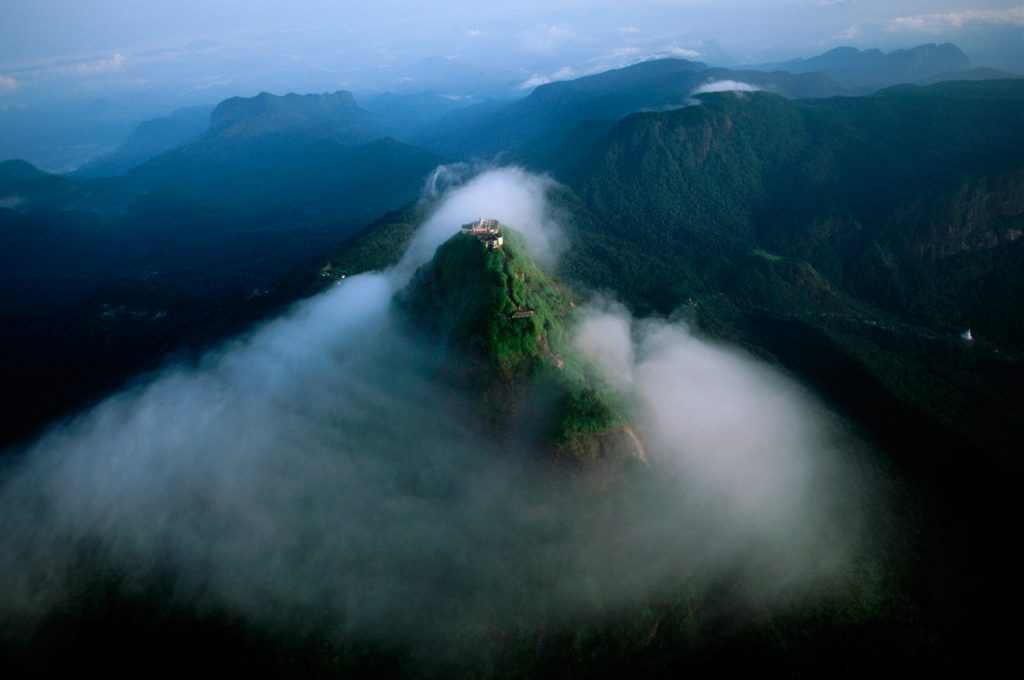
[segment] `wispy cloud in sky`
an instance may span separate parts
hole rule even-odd
[[[516,3],[472,3],[467,0],[451,0],[442,6],[422,0],[407,0],[398,13],[383,5],[296,0],[286,5],[268,0],[180,0],[172,5],[149,0],[35,0],[31,3],[6,3],[0,25],[0,73],[17,81],[2,86],[6,103],[19,105],[89,96],[111,99],[143,92],[189,104],[194,99],[293,91],[433,91],[485,98],[509,98],[545,82],[591,73],[596,67],[615,68],[648,59],[668,56],[701,61],[718,66],[773,62],[814,55],[837,44],[887,50],[912,47],[937,35],[960,46],[978,64],[1014,70],[1024,25],[1024,6],[1012,0],[857,0],[634,0],[628,3],[582,3],[572,0],[521,0]],[[231,85],[197,90],[194,84],[214,72]],[[127,85],[146,82],[145,88]]]
[[[60,63],[42,71],[41,75],[93,76],[123,70],[126,62],[125,56],[120,52],[116,52],[109,58],[103,58],[70,63]]]
[[[529,90],[549,83],[571,79],[579,75],[576,70],[568,66],[564,66],[553,73],[545,75],[538,74],[534,74],[528,79],[516,86],[518,90]]]
[[[857,24],[853,24],[844,30],[837,33],[834,37],[841,40],[853,40],[859,37],[861,33],[861,27]]]
[[[566,27],[557,25],[536,27],[525,32],[523,36],[523,48],[529,52],[551,53],[561,44],[575,37],[573,33]]]
[[[897,17],[888,23],[887,28],[891,31],[942,32],[965,27],[970,24],[1003,24],[1019,26],[1024,26],[1024,5],[1000,10],[984,9],[971,9],[959,11],[921,14]]]
[[[763,89],[753,84],[732,80],[719,80],[703,84],[694,89],[691,94],[695,95],[699,94],[721,92],[751,92],[760,91]]]
[[[687,59],[695,59],[701,57],[700,53],[696,50],[675,45],[668,45],[663,48],[662,52],[667,55]]]

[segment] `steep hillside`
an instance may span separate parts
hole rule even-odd
[[[165,353],[200,347],[259,318],[259,301],[287,271],[328,249],[375,218],[418,197],[425,177],[442,159],[417,148],[386,139],[351,147],[330,139],[304,143],[278,138],[261,146],[195,143],[184,149],[165,153],[120,177],[91,179],[49,175],[21,162],[0,163],[0,261],[1,367],[10,389],[19,395],[16,408],[0,425],[0,447],[28,435],[43,424],[161,361]]]
[[[207,107],[185,107],[175,111],[169,116],[148,120],[139,124],[128,138],[116,149],[111,153],[91,161],[74,173],[77,177],[105,177],[119,175],[159,154],[186,144],[199,136],[208,128],[211,110]]]
[[[557,160],[546,167],[569,186],[554,196],[580,236],[562,262],[565,278],[614,293],[641,313],[682,311],[711,334],[737,341],[806,375],[819,370],[820,387],[857,415],[889,428],[896,409],[880,409],[883,393],[923,419],[1009,461],[1024,430],[1024,409],[1009,377],[1020,374],[1019,348],[1024,340],[1024,245],[1022,223],[1024,85],[1018,80],[892,88],[869,97],[791,101],[766,93],[700,95],[703,104],[672,111],[635,113],[572,149],[538,145],[536,156]],[[413,225],[405,218],[388,222],[329,258],[350,273],[396,258]],[[827,378],[828,367],[847,363],[870,387],[853,394]],[[791,353],[793,332],[797,338],[817,337],[811,352]],[[959,335],[971,327],[976,341],[966,346]],[[824,362],[816,367],[803,363],[813,356]]]
[[[472,234],[457,234],[439,248],[431,262],[421,268],[396,301],[411,321],[411,327],[440,343],[445,352],[444,371],[448,378],[478,398],[479,416],[511,439],[541,440],[557,458],[579,465],[643,458],[643,450],[596,370],[571,348],[566,332],[575,307],[569,290],[539,267],[530,255],[522,236],[505,226],[500,229],[501,246],[488,247]]]
[[[1024,407],[1003,378],[1016,372],[1024,338],[1024,130],[1024,83],[1017,80],[894,88],[870,97],[790,102],[767,93],[706,95],[701,107],[630,116],[597,141],[576,166],[560,173],[580,198],[573,208],[582,229],[609,237],[585,240],[570,254],[566,264],[573,276],[598,287],[610,280],[631,304],[665,313],[692,303],[708,329],[754,345],[773,344],[758,321],[747,327],[748,313],[782,316],[820,330],[897,397],[971,441],[1009,460],[1024,426]],[[969,327],[977,338],[968,356],[959,335]]]
[[[757,248],[813,265],[831,285],[870,303],[933,324],[971,324],[969,314],[951,314],[944,287],[925,286],[926,278],[938,283],[937,269],[955,256],[1013,245],[1022,233],[1024,134],[1015,122],[1024,119],[1024,82],[995,81],[987,83],[949,83],[923,88],[896,88],[870,97],[792,102],[766,93],[705,95],[702,106],[663,113],[635,114],[594,143],[588,155],[559,173],[580,195],[602,231],[636,244],[637,248],[707,277],[709,259],[736,259]],[[1010,344],[1024,339],[1024,328],[1009,319],[986,332]],[[986,300],[979,294],[975,304],[983,309]],[[973,290],[969,282],[960,281],[962,291]]]
[[[892,88],[869,97],[791,102],[768,93],[702,95],[701,105],[673,111],[636,113],[614,124],[577,136],[577,147],[539,148],[533,158],[558,159],[549,168],[566,184],[549,195],[570,222],[572,249],[563,257],[560,274],[566,281],[615,294],[636,310],[686,318],[701,334],[734,342],[791,372],[877,448],[879,465],[892,473],[907,559],[902,585],[889,601],[912,612],[888,626],[842,630],[842,649],[858,644],[890,671],[896,665],[913,673],[934,662],[954,675],[1013,650],[1005,599],[1018,579],[1019,565],[1006,554],[1005,537],[1011,531],[1024,430],[1022,331],[1024,312],[1024,241],[1021,237],[1024,142],[1024,85],[1018,80]],[[394,215],[329,257],[350,273],[398,258],[417,217],[408,212]],[[973,329],[973,342],[960,338],[967,326]]]

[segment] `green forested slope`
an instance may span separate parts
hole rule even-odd
[[[537,428],[544,443],[557,455],[579,465],[621,455],[641,455],[627,437],[628,451],[616,451],[609,439],[619,439],[626,422],[596,370],[571,347],[568,336],[575,309],[569,289],[538,266],[519,232],[502,226],[503,246],[488,250],[472,235],[457,234],[439,247],[432,260],[421,268],[396,299],[416,332],[439,341],[446,350],[445,372],[468,393],[478,395],[482,415],[501,429],[525,411],[539,415],[544,422],[523,422],[523,428]],[[553,405],[550,409],[534,408],[540,402]]]

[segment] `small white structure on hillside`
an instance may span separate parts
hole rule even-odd
[[[504,239],[500,232],[499,220],[480,218],[479,220],[462,225],[461,231],[462,235],[475,236],[484,247],[489,250],[500,248],[503,244]]]
[[[474,222],[463,224],[461,230],[463,234],[476,236],[491,235],[497,235],[499,232],[499,222],[495,219],[489,219],[481,218]]]

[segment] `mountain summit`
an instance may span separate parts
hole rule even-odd
[[[278,96],[264,92],[252,98],[233,97],[222,102],[212,112],[206,139],[251,140],[272,135],[285,135],[300,136],[304,139],[334,139],[345,144],[360,144],[385,136],[383,125],[375,115],[359,107],[351,93],[345,90],[331,93],[299,95],[294,93]]]
[[[547,450],[558,460],[579,466],[644,459],[643,447],[624,418],[622,406],[610,392],[596,369],[572,348],[567,328],[576,313],[570,289],[540,268],[530,254],[523,235],[493,220],[481,220],[463,226],[460,232],[439,247],[431,261],[419,269],[406,289],[395,298],[416,331],[424,333],[443,348],[442,375],[472,398],[480,417],[500,436]]]

